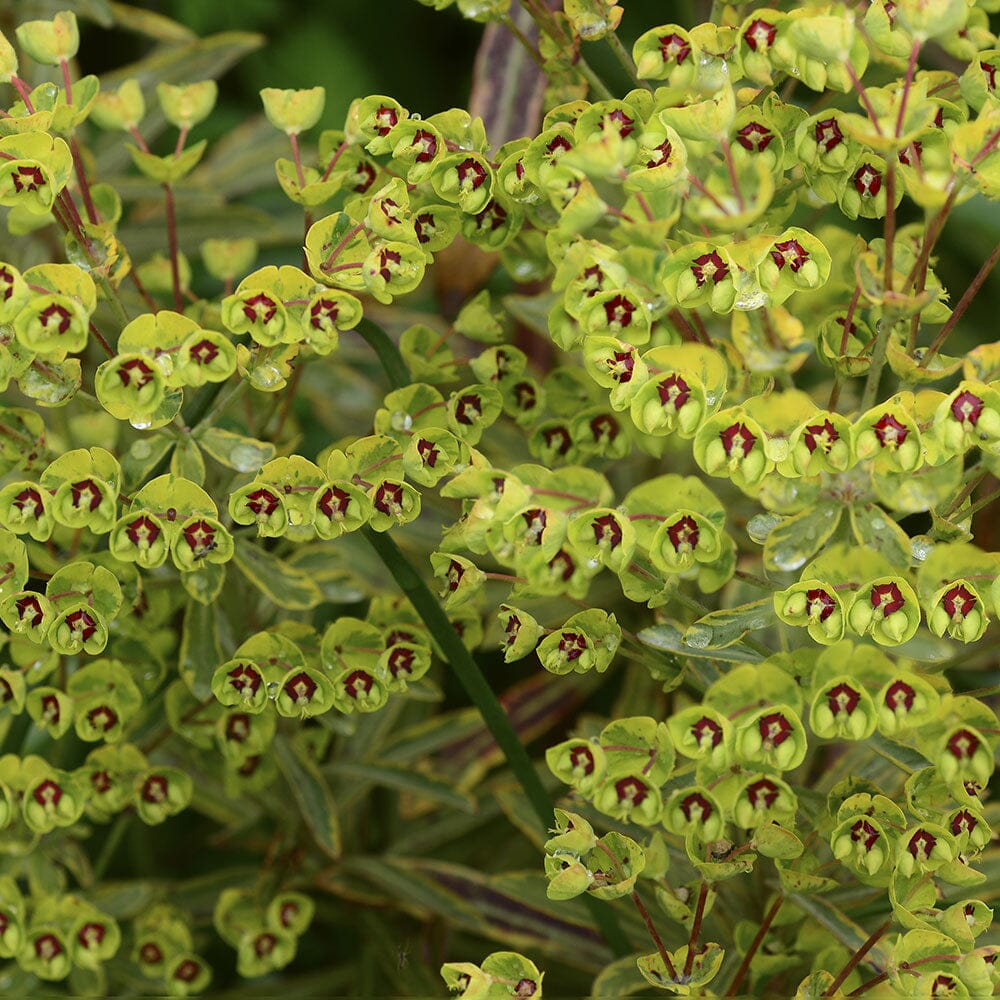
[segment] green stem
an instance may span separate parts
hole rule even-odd
[[[546,829],[552,821],[552,802],[541,781],[526,750],[499,701],[470,653],[459,638],[439,602],[392,538],[386,533],[379,533],[365,526],[363,534],[426,625],[450,667],[477,709],[522,788],[532,808]],[[592,897],[586,897],[592,916],[612,951],[618,955],[628,954],[629,945],[611,912]]]
[[[594,71],[581,55],[576,65],[591,89],[599,100],[614,100],[614,95],[607,86]]]
[[[375,352],[385,371],[394,389],[402,388],[410,384],[411,380],[409,372],[396,346],[381,327],[363,316],[355,329]]]
[[[98,884],[105,874],[108,867],[116,852],[132,818],[132,811],[128,810],[119,814],[106,836],[100,852],[93,866],[93,881]]]
[[[640,80],[637,74],[637,66],[616,33],[611,30],[604,38],[615,57],[631,80],[637,88],[644,88],[652,91],[653,87],[646,81]]]
[[[860,406],[860,412],[867,412],[875,403],[882,374],[886,361],[888,344],[890,336],[891,324],[883,320],[881,329],[877,334],[871,362]]]

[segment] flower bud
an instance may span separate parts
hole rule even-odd
[[[325,90],[322,86],[301,90],[265,88],[260,91],[265,113],[269,121],[273,126],[289,135],[296,135],[313,127],[322,115],[325,104]]]
[[[71,11],[63,11],[55,14],[51,21],[39,20],[24,22],[15,29],[17,39],[24,52],[37,62],[46,65],[58,65],[73,58],[77,53],[79,46],[79,33],[75,14]]]
[[[116,129],[129,131],[137,127],[145,114],[145,103],[142,91],[137,78],[128,78],[120,85],[117,91],[101,90],[91,112],[91,117],[99,127],[106,129]]]
[[[188,130],[206,118],[211,112],[217,100],[217,86],[214,80],[206,80],[185,85],[175,85],[163,82],[157,85],[157,96],[166,120],[179,129]]]

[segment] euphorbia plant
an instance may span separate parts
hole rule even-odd
[[[456,109],[422,116],[388,95],[357,97],[340,129],[317,132],[325,90],[262,90],[263,115],[289,142],[274,168],[303,250],[229,224],[197,245],[185,233],[184,199],[224,182],[226,157],[193,138],[216,104],[214,80],[79,77],[75,14],[24,23],[0,43],[0,78],[11,87],[0,122],[0,200],[10,235],[0,267],[0,613],[5,629],[0,677],[0,951],[9,988],[27,993],[45,979],[84,994],[204,992],[215,964],[295,990],[297,953],[326,992],[391,958],[378,990],[428,991],[430,963],[462,997],[541,997],[543,973],[595,994],[985,996],[995,992],[990,781],[999,726],[991,704],[1000,557],[980,543],[1000,454],[1000,350],[968,312],[1000,255],[997,243],[952,304],[934,254],[962,203],[988,205],[1000,192],[1000,124],[991,0],[716,5],[712,22],[639,27],[607,0],[458,3],[499,46],[523,45],[547,81],[542,118],[498,139],[504,123]],[[429,276],[478,253],[488,276],[444,317],[427,308]],[[507,820],[528,836],[508,860],[535,877],[496,872],[497,856],[476,851]],[[160,823],[212,869],[209,877],[146,849]],[[134,218],[161,210],[163,247],[136,254]],[[586,59],[598,43],[618,58],[616,93]],[[331,937],[354,935],[359,956],[321,954],[316,923]],[[390,942],[417,919],[423,927],[420,964]],[[429,931],[438,917],[463,936],[443,947]],[[120,133],[135,172],[116,179]],[[487,939],[521,949],[486,954]]]

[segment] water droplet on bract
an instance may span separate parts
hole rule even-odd
[[[911,539],[911,556],[914,561],[919,562],[924,562],[934,547],[934,543],[926,536],[917,536]]]
[[[779,569],[785,571],[793,571],[802,567],[806,561],[806,556],[801,553],[788,550],[779,550],[773,554],[772,559],[773,564]]]
[[[129,419],[131,426],[138,430],[150,429],[152,421],[148,420],[139,420]]]
[[[783,518],[779,515],[771,513],[761,513],[753,516],[747,523],[747,532],[750,538],[757,544],[763,544],[771,532],[782,522]]]
[[[399,431],[409,431],[412,427],[413,421],[411,415],[403,411],[395,411],[391,416],[390,421],[393,429]]]
[[[682,640],[685,645],[695,648],[702,649],[706,648],[709,644],[712,638],[712,629],[710,628],[695,625],[688,628],[684,634]]]
[[[881,518],[876,517],[872,519],[870,523],[872,528],[877,531],[883,530],[886,526],[886,522]]]

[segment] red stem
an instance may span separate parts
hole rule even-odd
[[[754,956],[759,948],[784,901],[784,897],[778,896],[764,917],[752,942],[724,997],[733,997],[737,995],[739,988],[748,972]]]
[[[1000,243],[998,243],[962,296],[955,308],[920,362],[920,367],[925,367],[932,357],[940,348],[945,340],[962,316],[984,283],[1000,257]]]
[[[689,977],[692,971],[695,954],[698,945],[707,897],[708,891],[708,883],[702,880],[692,925],[684,968],[684,976]]]
[[[827,990],[823,993],[823,997],[830,997],[834,995],[854,970],[885,933],[892,924],[892,918],[890,917],[874,931],[870,934],[868,938],[852,956],[841,970]]]
[[[677,972],[648,912],[637,892],[633,891],[631,897],[653,940],[666,970],[673,980],[677,980]]]

